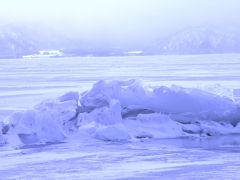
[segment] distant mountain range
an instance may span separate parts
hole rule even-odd
[[[215,53],[233,53],[240,52],[240,33],[238,29],[231,28],[227,29],[223,29],[211,28],[199,27],[201,28],[192,28],[186,29],[159,40],[158,42],[155,42],[155,46],[151,47],[153,53],[155,52],[167,54],[192,54]]]
[[[0,58],[16,58],[21,57],[25,55],[35,54],[42,50],[63,49],[66,47],[73,47],[70,45],[75,44],[73,40],[64,36],[60,33],[55,30],[47,28],[44,28],[40,26],[12,25],[6,25],[4,26],[0,26]]]
[[[67,56],[107,56],[130,55],[135,55],[131,52],[142,52],[137,54],[138,55],[174,54],[192,54],[215,53],[240,53],[240,30],[232,28],[224,29],[200,27],[196,28],[188,28],[183,30],[159,39],[149,44],[143,44],[141,49],[134,47],[122,47],[117,44],[104,44],[104,42],[99,45],[99,44],[90,43],[82,40],[78,37],[74,38],[69,38],[55,30],[45,28],[30,26],[19,26],[14,25],[9,26],[0,26],[0,58],[16,58],[37,53],[42,50],[60,50]]]
[[[0,57],[2,58],[15,57],[19,57],[23,55],[28,53],[32,53],[37,50],[37,46],[35,42],[33,40],[26,36],[27,35],[18,30],[7,27],[1,27],[0,30]]]

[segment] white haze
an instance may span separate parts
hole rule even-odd
[[[239,25],[240,13],[239,14],[240,4],[240,0],[151,0],[20,0],[0,0],[0,18],[1,24],[10,23],[19,23],[38,24],[39,26],[54,27],[70,35],[76,35],[90,40],[107,41],[115,40],[120,41],[137,41],[139,38],[149,40],[157,38],[187,27],[204,26],[217,26],[222,27]]]

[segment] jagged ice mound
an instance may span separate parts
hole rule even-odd
[[[137,80],[130,80],[126,81],[100,81],[93,85],[92,89],[80,94],[77,92],[70,92],[56,99],[47,100],[24,112],[16,112],[3,121],[0,125],[0,144],[15,144],[20,145],[53,142],[59,142],[69,138],[95,138],[106,141],[128,141],[145,138],[172,138],[186,136],[192,136],[196,137],[205,136],[210,136],[235,133],[240,133],[240,109],[239,105],[229,98],[217,95],[198,89],[175,86],[169,87],[162,86],[156,87],[146,87]]]

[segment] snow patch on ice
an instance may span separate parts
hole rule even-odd
[[[119,124],[118,125],[114,125],[102,127],[97,129],[96,134],[96,138],[107,141],[124,141],[130,139],[130,136],[127,130],[123,125]]]
[[[141,139],[142,138],[173,138],[183,136],[187,134],[183,132],[181,124],[175,121],[174,121],[167,115],[162,114],[158,113],[153,113],[151,114],[140,114],[134,119],[126,119],[124,123],[128,130],[130,132],[133,137]]]

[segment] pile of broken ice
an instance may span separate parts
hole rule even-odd
[[[197,137],[204,136],[210,136],[234,133],[240,133],[240,107],[232,99],[209,93],[199,89],[189,88],[183,88],[178,86],[166,87],[162,86],[158,87],[146,87],[134,79],[127,81],[100,81],[95,84],[92,89],[79,95],[79,92],[70,92],[56,99],[51,100],[47,100],[37,105],[32,109],[21,112],[16,112],[6,119],[0,125],[0,144],[6,143],[21,144],[30,144],[52,142],[58,142],[70,137],[95,138],[110,141],[127,141],[144,138],[171,138],[185,136],[193,136]]]

